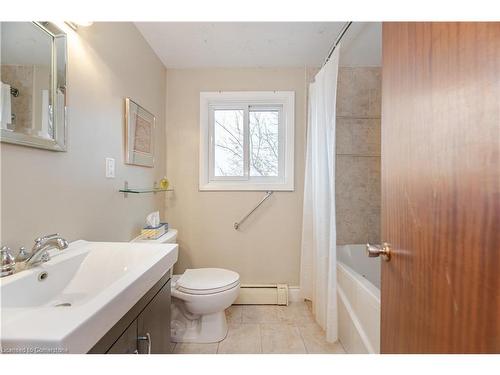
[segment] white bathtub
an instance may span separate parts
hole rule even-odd
[[[367,258],[365,251],[365,245],[339,245],[337,249],[337,264],[339,327],[339,339],[348,353],[380,353],[380,258]]]

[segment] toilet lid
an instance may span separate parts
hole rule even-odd
[[[233,288],[239,284],[239,274],[233,271],[216,268],[201,268],[197,269],[187,269],[181,277],[177,281],[176,287],[179,291],[190,294],[210,294],[224,291]]]

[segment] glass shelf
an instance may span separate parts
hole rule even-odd
[[[124,193],[124,197],[127,197],[129,193],[132,194],[138,194],[153,193],[164,192],[173,191],[173,188],[169,187],[171,188],[164,189],[157,187],[157,183],[155,182],[152,187],[148,188],[133,188],[129,187],[128,181],[124,181],[124,187],[121,189],[119,189],[119,192]]]
[[[124,188],[119,190],[119,192],[126,193],[142,194],[143,193],[153,193],[160,192],[173,191],[172,187],[167,189],[155,188]]]

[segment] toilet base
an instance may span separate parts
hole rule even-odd
[[[213,343],[222,341],[227,336],[228,328],[225,313],[224,311],[203,315],[197,317],[192,315],[188,318],[177,303],[172,303],[172,309],[171,332],[171,342],[182,343]]]

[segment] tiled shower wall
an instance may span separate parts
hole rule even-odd
[[[380,243],[381,170],[380,166],[381,82],[381,69],[377,67],[340,67],[339,72],[337,94],[336,153],[336,200],[337,244],[349,244]]]
[[[12,114],[16,116],[11,125],[8,126],[9,129],[14,129],[21,130],[21,128],[30,128],[32,124],[33,101],[32,99],[33,89],[34,69],[34,65],[6,65],[2,64],[0,74],[4,83],[7,83],[19,90],[19,97],[11,97],[12,109]]]

